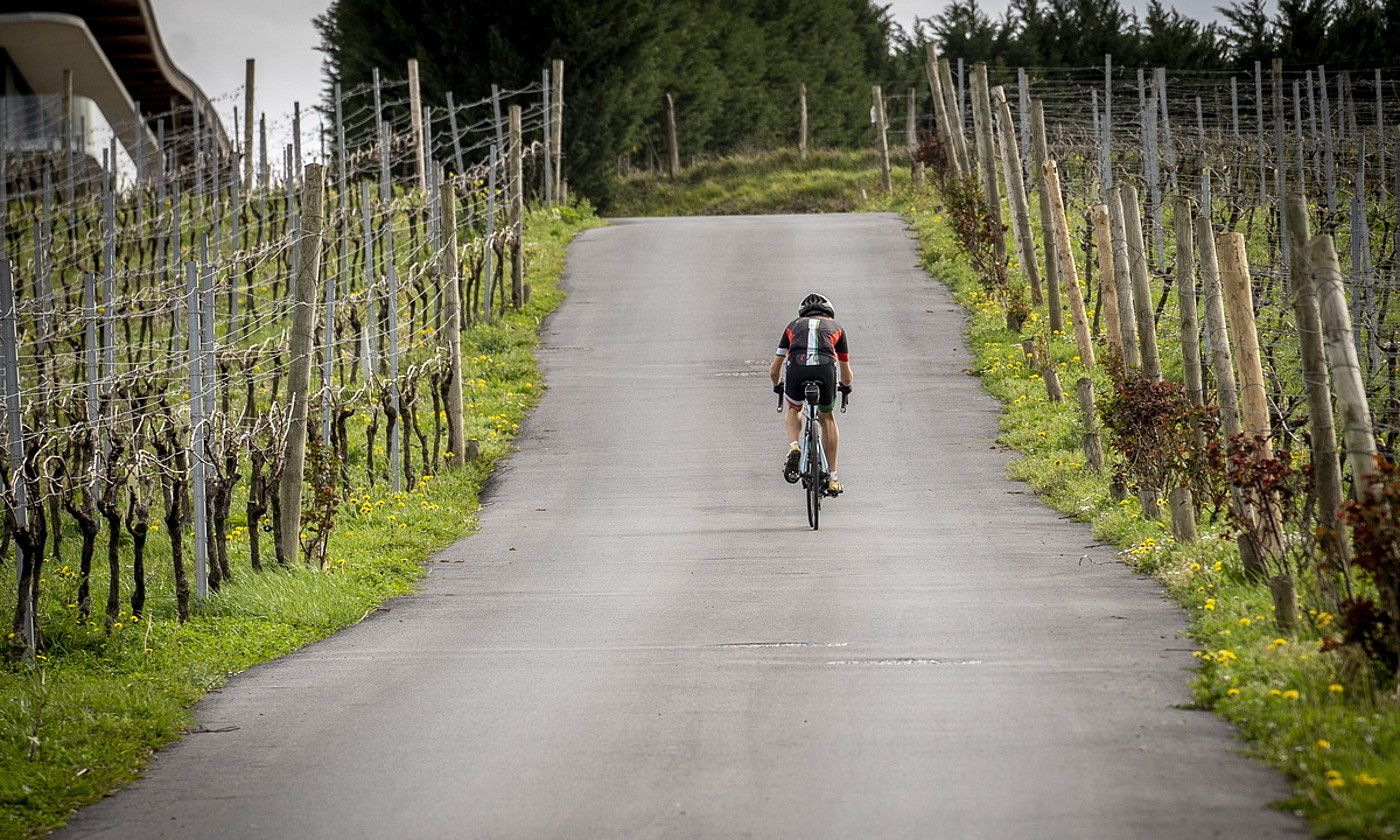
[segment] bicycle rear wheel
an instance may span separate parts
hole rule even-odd
[[[808,456],[805,471],[807,476],[806,487],[808,519],[810,527],[814,530],[818,530],[823,485],[822,464],[819,448],[821,444],[819,436],[809,432],[808,439]]]

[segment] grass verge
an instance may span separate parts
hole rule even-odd
[[[179,737],[191,723],[191,705],[236,672],[295,650],[359,621],[388,598],[412,592],[430,554],[473,531],[480,492],[496,461],[507,453],[520,423],[542,394],[535,351],[541,320],[564,299],[559,285],[567,244],[576,233],[600,223],[591,213],[568,209],[534,212],[528,220],[528,278],[534,297],[524,309],[463,333],[464,374],[467,381],[467,436],[481,441],[481,458],[464,469],[430,477],[408,493],[390,493],[385,487],[358,487],[340,508],[324,572],[301,566],[254,573],[248,563],[246,526],[237,513],[231,520],[230,557],[236,577],[183,624],[176,621],[173,585],[160,534],[153,535],[147,559],[150,592],[146,613],[140,620],[125,614],[108,635],[97,616],[84,621],[77,609],[77,573],[71,564],[46,563],[43,585],[46,650],[35,661],[0,668],[0,837],[34,837],[61,825],[71,813],[136,778],[155,749]],[[92,579],[94,598],[106,591],[108,579],[98,561]],[[0,569],[7,593],[14,590],[13,564]],[[13,607],[11,599],[0,616],[8,626]],[[105,557],[105,541],[99,541],[97,557]]]
[[[874,151],[811,150],[805,162],[794,149],[769,152],[744,154],[695,162],[674,181],[659,173],[639,173],[621,178],[609,211],[614,216],[667,216],[842,212],[863,209],[869,198],[880,191],[878,160]],[[894,162],[892,176],[897,186],[908,184],[907,156],[902,163]]]
[[[1335,616],[1311,612],[1305,629],[1290,640],[1276,636],[1267,588],[1244,580],[1237,548],[1219,523],[1204,522],[1201,539],[1194,544],[1174,544],[1163,523],[1145,520],[1135,498],[1117,505],[1110,500],[1107,476],[1087,471],[1080,444],[1080,421],[1073,400],[1058,404],[1047,400],[1042,379],[1026,367],[1018,336],[1006,330],[1000,306],[983,293],[932,193],[904,194],[894,203],[918,234],[922,261],[929,273],[948,285],[969,314],[967,335],[983,385],[1005,405],[1000,422],[1001,442],[1022,453],[1010,471],[1057,509],[1093,526],[1095,535],[1122,548],[1122,558],[1136,570],[1155,575],[1187,613],[1202,665],[1193,684],[1196,703],[1231,720],[1252,743],[1254,753],[1288,775],[1295,791],[1281,806],[1304,813],[1318,836],[1375,838],[1400,836],[1400,706],[1368,680],[1367,671],[1337,652],[1321,652],[1318,643]],[[1078,370],[1073,335],[1046,335],[1060,367]],[[1107,381],[1100,372],[1094,379],[1099,394],[1106,393]],[[1033,321],[1027,330],[1049,331]]]

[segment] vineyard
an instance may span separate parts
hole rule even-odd
[[[1384,74],[1260,67],[1253,75],[1113,68],[1008,71],[969,66],[960,85],[955,63],[930,53],[925,84],[935,107],[921,120],[905,97],[889,97],[884,106],[901,110],[910,174],[935,186],[891,196],[922,240],[925,266],[948,282],[967,309],[975,372],[1004,404],[1000,441],[1024,454],[1010,469],[1068,517],[1092,523],[1096,537],[1120,546],[1126,563],[1159,578],[1188,615],[1200,669],[1194,681],[1196,701],[1235,722],[1257,753],[1295,780],[1295,795],[1286,801],[1326,836],[1392,836],[1396,827],[1395,684],[1400,651],[1400,484],[1395,467],[1400,400],[1397,390],[1397,173],[1396,83]]]
[[[123,159],[114,136],[101,167],[75,153],[3,157],[3,236],[0,240],[0,347],[3,354],[5,556],[16,584],[10,649],[28,657],[46,651],[45,616],[58,609],[86,623],[95,612],[108,629],[162,615],[187,620],[200,603],[239,576],[302,563],[326,567],[331,534],[370,491],[403,494],[479,457],[483,441],[508,433],[515,419],[476,413],[498,322],[530,301],[523,233],[527,204],[561,205],[567,185],[561,174],[562,68],[558,62],[542,83],[468,104],[423,104],[412,61],[407,82],[380,82],[336,93],[312,154],[300,112],[283,124],[291,140],[269,151],[266,117],[237,144],[191,113],[148,116],[160,139]],[[481,352],[463,359],[463,333]],[[170,564],[154,571],[147,555]]]

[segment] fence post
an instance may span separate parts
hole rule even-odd
[[[1063,282],[1063,289],[1069,300],[1072,319],[1081,363],[1086,370],[1092,370],[1096,364],[1094,348],[1087,311],[1081,291],[1069,232],[1068,223],[1062,199],[1057,165],[1054,160],[1046,160],[1043,166],[1042,194],[1048,195],[1054,234],[1054,254],[1058,261],[1058,273]]]
[[[562,137],[564,98],[563,90],[564,78],[564,60],[554,58],[551,62],[552,94],[552,113],[550,122],[552,134],[553,174],[555,181],[553,193],[555,200],[561,203],[567,203],[562,168]]]
[[[1004,88],[998,85],[990,93],[996,104],[996,121],[1000,130],[1003,171],[1013,218],[1015,237],[1024,271],[1030,284],[1032,301],[1036,306],[1044,302],[1029,215],[1029,209],[1015,128]],[[1049,291],[1050,304],[1049,313],[1051,331],[1063,330],[1061,307],[1057,288]]]
[[[254,134],[255,74],[255,61],[252,57],[245,60],[245,70],[243,156],[243,167],[242,178],[245,192],[251,192],[253,187],[253,166],[254,162],[253,151]]]
[[[807,92],[805,83],[800,83],[799,88],[799,131],[798,144],[800,159],[806,161],[808,153],[808,121]]]
[[[452,92],[448,91],[445,96],[450,130],[453,148],[454,174],[459,177],[465,173],[464,159],[463,159],[459,127],[457,119],[457,109]]]
[[[553,173],[552,129],[551,122],[552,112],[550,71],[546,68],[542,73],[542,79],[543,149],[543,180],[545,204],[553,207],[555,199],[555,181]]]
[[[457,202],[455,190],[450,180],[444,180],[440,188],[442,240],[441,271],[447,319],[445,330],[448,370],[446,402],[448,462],[449,466],[460,467],[466,463],[463,396],[462,355],[461,350],[462,308],[459,296],[458,263]]]
[[[953,136],[952,121],[949,108],[949,98],[945,91],[940,65],[935,44],[931,40],[925,44],[925,72],[930,88],[935,120],[935,127],[949,165],[955,175],[962,175],[965,169]]]
[[[1317,69],[1318,89],[1320,96],[1320,109],[1322,116],[1323,161],[1325,190],[1328,210],[1327,221],[1323,229],[1330,230],[1335,229],[1338,206],[1336,183],[1336,165],[1332,140],[1332,131],[1331,110],[1325,72],[1325,66],[1320,64]]]
[[[1330,572],[1338,571],[1349,577],[1349,546],[1340,516],[1343,502],[1343,481],[1337,451],[1337,442],[1329,376],[1323,343],[1321,320],[1313,277],[1308,265],[1309,222],[1305,202],[1300,192],[1292,191],[1287,196],[1284,208],[1287,218],[1287,229],[1292,240],[1292,302],[1298,335],[1302,378],[1307,395],[1311,444],[1311,459],[1317,503],[1317,521],[1321,529],[1320,538],[1324,557],[1336,562],[1337,569],[1318,568],[1318,575],[1331,606],[1335,607],[1338,599]]]
[[[512,300],[514,308],[522,309],[528,299],[524,279],[523,216],[524,211],[523,192],[523,180],[521,107],[512,104],[509,108],[510,153],[510,187],[512,234]]]
[[[309,387],[317,284],[320,270],[324,181],[322,164],[309,164],[305,169],[302,186],[302,222],[297,246],[301,256],[294,291],[293,320],[290,339],[290,358],[287,387],[290,412],[285,465],[278,490],[281,521],[277,554],[281,562],[290,563],[299,553],[302,496],[304,476],[308,391]]]
[[[207,424],[204,375],[202,308],[197,265],[192,261],[186,263],[187,353],[191,442],[190,449],[193,491],[193,510],[196,599],[203,602],[208,591],[209,546],[207,480]]]
[[[891,169],[890,165],[887,132],[887,123],[881,85],[872,86],[873,112],[881,172],[882,188],[886,194],[892,193]]]
[[[1155,381],[1161,381],[1161,370],[1146,256],[1146,249],[1142,229],[1139,199],[1136,189],[1130,184],[1125,184],[1119,189],[1125,225],[1127,255],[1129,259],[1133,292],[1133,308],[1136,315],[1136,330],[1140,348],[1142,368],[1145,375]]]
[[[680,164],[674,103],[672,94],[667,92],[664,97],[668,152],[668,174],[671,179],[679,178]]]
[[[1366,496],[1371,490],[1377,449],[1365,385],[1352,332],[1343,278],[1332,237],[1324,234],[1312,237],[1308,247],[1308,266],[1318,298],[1327,362],[1341,416],[1346,456],[1351,467],[1358,498]]]
[[[1277,217],[1281,257],[1279,273],[1284,290],[1289,289],[1291,269],[1291,239],[1288,232],[1288,214],[1285,209],[1285,183],[1286,177],[1285,154],[1285,121],[1283,101],[1283,68],[1281,59],[1273,58],[1270,66],[1272,111],[1276,159],[1274,169],[1275,198],[1278,204]]]
[[[1100,304],[1106,323],[1106,339],[1111,353],[1121,361],[1123,352],[1123,341],[1119,318],[1119,306],[1117,297],[1110,216],[1108,204],[1096,204],[1091,211],[1094,228],[1095,245],[1098,259]]]
[[[486,221],[483,262],[483,281],[486,285],[486,306],[483,314],[486,322],[490,323],[494,316],[494,248],[497,190],[497,159],[501,148],[493,144],[489,150]]]
[[[6,477],[11,493],[12,514],[16,528],[22,532],[28,529],[29,500],[25,476],[26,453],[24,444],[15,295],[10,260],[0,257],[0,362],[3,366],[3,392],[5,403],[8,456],[10,475]],[[32,658],[36,651],[37,604],[29,592],[36,563],[28,540],[17,542],[16,578],[18,583],[17,607],[20,611],[16,623],[21,633],[26,659]],[[42,555],[42,545],[37,552]]]

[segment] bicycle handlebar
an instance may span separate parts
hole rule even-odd
[[[848,385],[838,385],[837,389],[841,396],[841,412],[845,413],[847,409],[852,388]],[[781,413],[784,407],[784,384],[781,382],[773,385],[773,389],[777,397],[777,411]]]

